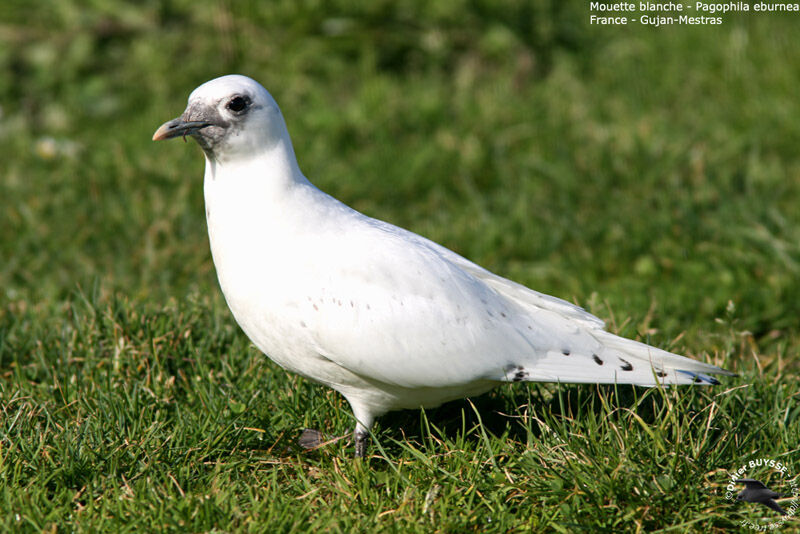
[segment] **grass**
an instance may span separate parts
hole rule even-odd
[[[41,1],[35,12],[14,0],[0,6],[0,162],[0,409],[0,528],[9,531],[403,531],[728,531],[746,519],[763,525],[774,519],[766,510],[724,499],[728,471],[755,457],[786,461],[795,480],[800,470],[798,364],[800,345],[800,105],[796,96],[800,70],[795,21],[789,15],[730,16],[721,27],[589,28],[582,3],[540,2],[373,2],[366,7],[339,0],[322,9],[313,2],[97,2],[90,9],[75,1]],[[228,71],[250,74],[269,88],[284,111],[302,168],[317,185],[360,210],[424,234],[502,275],[586,306],[622,334],[726,366],[740,374],[717,388],[649,389],[561,385],[518,385],[433,410],[394,413],[380,419],[367,462],[351,462],[352,446],[344,439],[309,454],[294,444],[304,426],[340,437],[354,426],[348,406],[338,395],[280,370],[250,345],[224,306],[208,251],[202,204],[202,159],[197,147],[149,142],[155,127],[180,113],[193,86]],[[785,490],[785,479],[765,477]]]

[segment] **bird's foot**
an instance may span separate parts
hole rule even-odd
[[[300,447],[307,450],[315,449],[321,446],[324,442],[324,437],[322,433],[317,430],[305,428],[303,431],[297,442]]]
[[[326,440],[324,434],[317,430],[307,428],[302,431],[301,435],[298,439],[297,442],[300,447],[306,450],[314,450],[337,442],[349,436],[349,433],[338,437],[334,437]]]

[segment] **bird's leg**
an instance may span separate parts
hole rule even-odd
[[[360,398],[352,399],[348,397],[348,401],[351,406],[356,421],[356,425],[353,434],[353,439],[355,446],[355,458],[361,458],[365,456],[370,429],[374,423],[375,415],[369,408],[362,403]]]
[[[353,434],[355,446],[355,458],[361,458],[365,456],[367,444],[369,437],[369,430],[358,421]]]

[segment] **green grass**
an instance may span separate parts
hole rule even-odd
[[[15,0],[0,6],[0,407],[0,528],[9,531],[231,532],[332,531],[447,532],[574,531],[728,531],[746,519],[762,524],[775,519],[766,509],[725,500],[726,472],[753,458],[768,457],[788,463],[795,479],[800,471],[799,355],[800,349],[800,55],[793,16],[732,16],[721,27],[589,28],[584,4],[576,2],[383,1],[360,7],[341,0],[322,8],[315,2],[107,2],[41,1],[35,10]],[[260,79],[282,106],[301,166],[315,184],[358,209],[428,236],[502,275],[585,306],[608,321],[613,331],[722,365],[740,374],[716,388],[649,389],[562,385],[508,385],[482,397],[429,410],[394,413],[379,420],[368,460],[354,463],[348,439],[308,453],[294,445],[303,427],[318,428],[331,438],[349,433],[354,420],[340,396],[280,370],[250,345],[223,304],[208,251],[202,202],[202,158],[198,147],[149,142],[157,126],[181,112],[191,88],[229,71]]]

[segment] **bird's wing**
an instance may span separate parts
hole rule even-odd
[[[763,504],[776,511],[782,515],[786,515],[787,513],[775,500],[769,499],[761,502],[763,503]]]
[[[427,243],[445,258],[476,278],[481,280],[500,294],[525,306],[549,310],[590,328],[603,328],[605,325],[604,321],[580,307],[561,299],[535,291],[525,286],[497,275],[472,262],[450,250],[426,239]]]
[[[444,258],[487,285],[503,297],[518,304],[529,315],[542,315],[542,311],[562,323],[568,323],[594,337],[601,345],[597,353],[586,352],[578,356],[592,357],[588,373],[579,371],[579,366],[586,362],[567,362],[561,358],[545,358],[537,366],[538,372],[558,376],[562,382],[629,383],[654,386],[653,373],[657,373],[659,383],[697,383],[714,384],[718,382],[707,374],[735,374],[723,369],[662,350],[639,342],[614,335],[603,330],[605,323],[582,308],[561,299],[537,292],[525,286],[494,274],[448,249],[412,233],[416,238],[439,253]],[[613,365],[602,371],[598,370],[595,366],[608,364],[609,360]],[[631,358],[637,361],[639,365],[632,363]],[[651,365],[641,366],[642,361]],[[615,362],[620,368],[614,368]]]
[[[405,233],[362,224],[340,235],[322,236],[311,246],[320,257],[326,257],[326,265],[305,264],[308,271],[298,278],[312,281],[313,287],[303,288],[309,298],[298,303],[301,319],[311,334],[319,354],[366,378],[405,387],[441,387],[466,384],[478,380],[511,380],[521,365],[531,365],[553,347],[560,347],[559,342],[580,346],[597,342],[568,322],[544,312],[538,317],[529,316],[514,302],[504,298],[483,282],[442,257],[438,252],[420,244]]]
[[[325,265],[314,265],[311,256],[306,264],[311,271],[298,278],[314,284],[303,288],[307,293],[306,301],[299,303],[303,324],[307,325],[318,353],[364,378],[405,387],[441,387],[466,384],[480,380],[655,384],[664,383],[716,382],[704,373],[725,373],[721,369],[602,331],[602,321],[570,303],[535,292],[487,271],[452,252],[411,232],[365,217],[356,224],[341,224],[339,233],[316,233],[314,243],[297,247],[327,259]]]

